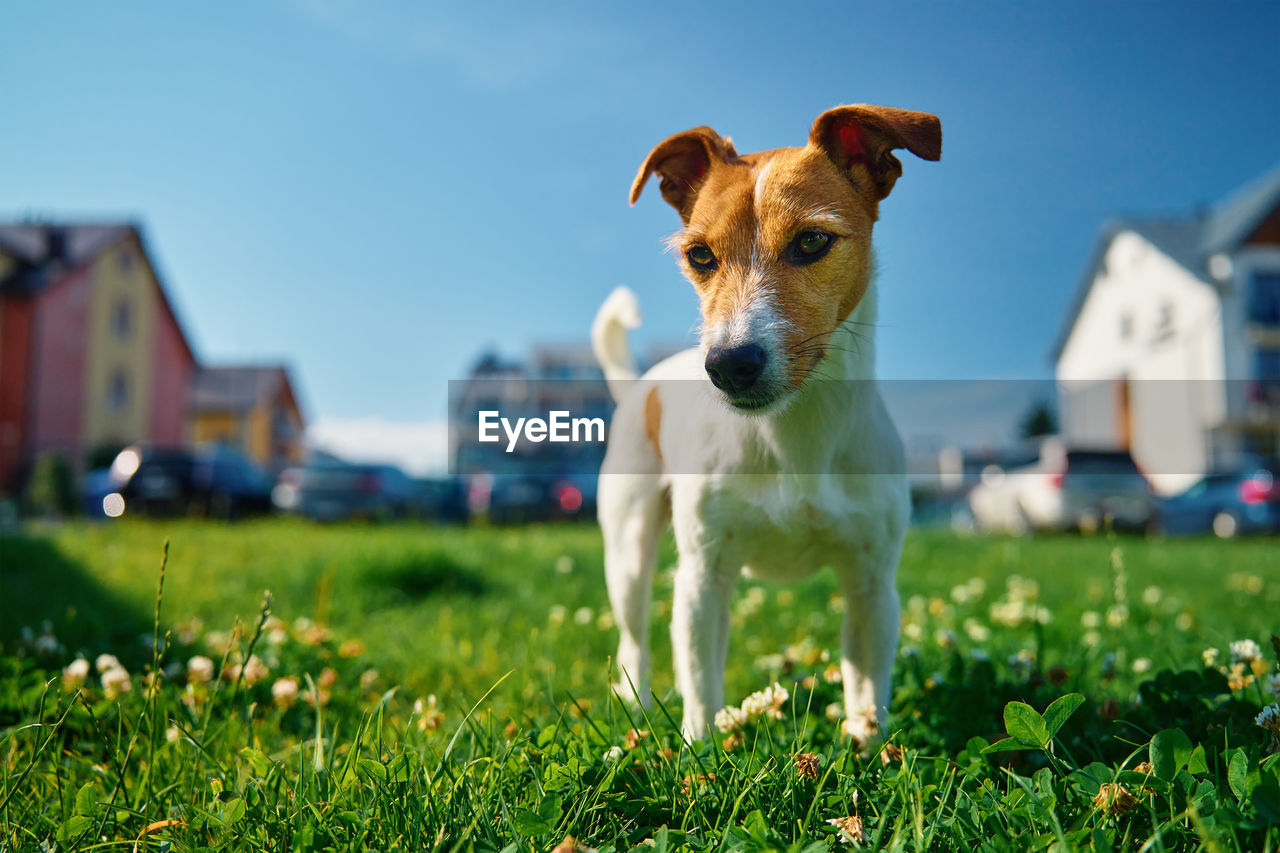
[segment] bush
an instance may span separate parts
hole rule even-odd
[[[38,455],[26,492],[26,504],[28,513],[47,516],[68,516],[75,512],[77,504],[73,470],[65,455],[55,452],[47,452]]]

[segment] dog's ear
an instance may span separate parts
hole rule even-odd
[[[652,150],[640,168],[630,190],[630,204],[635,205],[650,175],[656,172],[661,176],[660,189],[663,198],[679,212],[683,221],[687,222],[698,190],[712,167],[718,163],[726,163],[738,157],[731,142],[708,127],[702,126],[669,137]]]
[[[928,113],[869,105],[851,105],[831,109],[819,116],[811,129],[810,144],[823,150],[846,174],[861,166],[870,175],[878,200],[888,195],[902,171],[901,163],[891,150],[904,147],[922,159],[935,161],[940,159],[942,139],[941,125],[937,116]]]

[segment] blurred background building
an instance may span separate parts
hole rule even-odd
[[[1245,457],[1275,457],[1280,449],[1280,170],[1278,166],[1216,205],[1173,217],[1116,219],[1105,225],[1054,350],[1063,436],[1071,443],[1129,450],[1160,493],[1181,492],[1212,469]]]
[[[139,443],[175,447],[213,439],[230,445],[264,467],[275,469],[301,458],[304,422],[286,368],[209,368],[201,365],[165,292],[140,227],[134,223],[27,223],[0,225],[0,492],[18,493],[38,458],[56,454],[75,474],[107,465],[123,446]]]

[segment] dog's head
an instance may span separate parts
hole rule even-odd
[[[679,213],[685,226],[669,242],[699,296],[703,315],[702,342],[709,378],[733,406],[742,410],[766,409],[800,386],[824,356],[830,336],[858,305],[869,284],[872,226],[877,217],[879,201],[888,195],[903,168],[892,150],[905,148],[923,159],[938,160],[941,152],[941,124],[934,114],[857,104],[828,110],[816,119],[806,146],[739,155],[730,141],[704,126],[668,138],[651,151],[632,184],[630,200],[634,204],[651,174],[659,173],[661,194]]]

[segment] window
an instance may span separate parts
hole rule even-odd
[[[129,399],[129,379],[124,370],[117,369],[113,374],[110,380],[107,393],[107,400],[109,407],[114,410],[120,410],[127,406]]]
[[[1252,278],[1248,299],[1248,321],[1255,323],[1273,326],[1280,325],[1280,272],[1258,272]]]
[[[1158,343],[1171,339],[1175,335],[1174,320],[1174,307],[1172,303],[1166,301],[1159,308],[1153,342]]]
[[[118,340],[125,340],[130,336],[133,327],[132,308],[130,301],[123,297],[117,301],[112,310],[110,324],[112,333]]]

